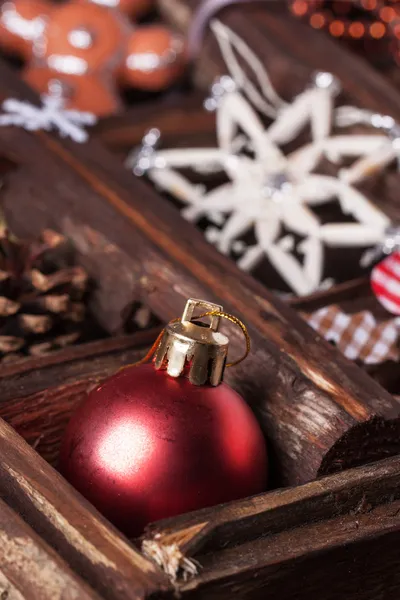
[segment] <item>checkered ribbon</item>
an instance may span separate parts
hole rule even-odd
[[[388,360],[399,360],[400,354],[398,345],[400,329],[400,318],[394,318],[378,323],[370,311],[363,311],[352,314],[346,314],[337,306],[333,305],[318,310],[310,315],[304,315],[310,326],[317,331],[327,340],[334,343],[349,360],[359,360],[367,364],[378,364]]]

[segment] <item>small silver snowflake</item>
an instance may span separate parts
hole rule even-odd
[[[29,131],[35,131],[42,130],[49,131],[53,129],[57,130],[62,138],[71,138],[74,142],[83,143],[87,141],[89,136],[84,127],[94,125],[97,119],[93,113],[66,109],[64,100],[59,95],[42,95],[42,106],[37,106],[29,102],[11,98],[4,101],[2,105],[3,114],[0,114],[0,126],[15,126],[23,128]]]

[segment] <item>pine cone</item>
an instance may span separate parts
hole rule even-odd
[[[50,230],[45,230],[38,241],[31,243],[15,239],[6,231],[0,234],[0,360],[9,362],[23,355],[39,355],[78,341],[86,315],[85,301],[88,289],[88,277],[83,268],[74,264],[74,253],[72,245],[61,235]]]

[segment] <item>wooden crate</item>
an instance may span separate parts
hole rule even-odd
[[[0,367],[0,539],[0,597],[9,599],[102,598],[113,600],[148,598],[239,598],[326,599],[388,600],[399,598],[400,581],[397,545],[400,538],[400,406],[397,398],[380,384],[380,380],[349,361],[311,330],[297,312],[346,299],[366,294],[363,282],[351,282],[331,291],[286,304],[219,253],[154,190],[122,168],[118,152],[113,155],[105,145],[122,150],[142,134],[134,128],[127,138],[125,115],[102,122],[88,143],[80,146],[47,132],[29,133],[19,128],[0,129],[0,148],[5,182],[2,198],[7,220],[16,235],[39,234],[44,227],[55,228],[73,239],[81,263],[98,284],[92,307],[100,323],[112,334],[122,331],[121,311],[134,302],[144,302],[164,323],[180,314],[187,297],[202,297],[219,303],[246,322],[252,341],[252,354],[245,364],[227,373],[227,381],[244,396],[254,410],[268,439],[272,467],[271,492],[151,525],[144,536],[164,549],[171,546],[200,563],[198,575],[186,581],[180,577],[175,581],[141,551],[141,540],[127,540],[55,471],[60,435],[73,409],[95,382],[141,355],[156,336],[155,330],[93,343]],[[355,102],[400,118],[400,94],[379,74],[328,39],[297,22],[255,7],[244,17],[239,7],[230,7],[221,17],[245,38],[257,44],[269,70],[289,94],[298,91],[314,68],[330,69],[339,76],[349,97]],[[4,63],[0,64],[0,99],[12,97],[38,102],[36,97]],[[205,43],[196,78],[201,87],[222,70],[211,38]],[[162,0],[165,12],[184,28],[190,17],[190,4]],[[379,200],[393,218],[397,209],[392,187]],[[229,330],[233,352],[240,352],[241,337]],[[207,115],[197,134],[210,122]]]

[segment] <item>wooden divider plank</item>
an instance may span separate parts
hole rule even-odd
[[[195,558],[200,565],[197,576],[187,582],[180,582],[178,590],[182,598],[216,600],[235,598],[253,600],[271,597],[283,600],[335,600],[342,597],[351,600],[397,600],[400,581],[400,560],[397,549],[400,538],[400,457],[395,457],[368,466],[333,475],[292,489],[280,490],[160,522],[150,527],[146,535],[147,539],[155,538],[160,547],[176,544],[186,556]]]
[[[97,600],[101,598],[72,572],[63,560],[14,512],[0,499],[0,599],[5,600],[65,600]]]
[[[111,600],[140,600],[155,591],[168,589],[169,585],[168,579],[154,564],[147,560],[138,552],[85,500],[10,427],[0,419],[0,495],[7,504],[19,512],[34,530],[52,546],[64,560],[96,590],[105,598]]]

